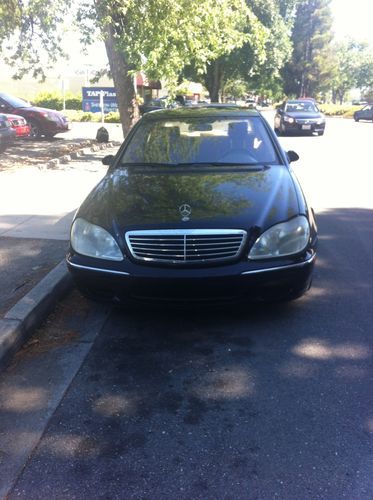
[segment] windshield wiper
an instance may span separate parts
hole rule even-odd
[[[172,163],[143,162],[123,162],[119,164],[122,166],[126,166],[133,167],[131,166],[146,167],[159,167],[157,166],[166,167],[172,167],[176,165]]]
[[[247,162],[243,163],[231,162],[192,162],[188,163],[178,163],[173,166],[182,167],[184,166],[197,167],[203,166],[208,167],[242,167],[244,168],[249,167],[253,167],[256,169],[265,169],[270,168],[270,166],[262,163],[256,162]]]
[[[256,170],[262,170],[269,169],[270,165],[265,164],[256,162],[237,163],[233,162],[186,162],[172,163],[150,162],[124,162],[119,165],[122,167],[167,167],[171,168],[180,167],[193,167],[197,168],[202,167],[233,167],[250,168]]]

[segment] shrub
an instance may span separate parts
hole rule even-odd
[[[348,117],[352,117],[354,112],[358,109],[359,109],[359,106],[354,106],[346,104],[345,105],[333,104],[322,104],[324,105],[320,105],[320,109],[325,115],[330,116],[342,116],[348,118]]]
[[[38,94],[32,101],[35,105],[51,109],[59,110],[63,110],[63,98],[60,92],[44,92]],[[65,105],[67,109],[76,110],[82,110],[82,97],[71,93],[67,93],[65,97]]]
[[[111,112],[106,115],[105,116],[105,122],[110,123],[120,123],[120,119],[119,112]]]
[[[84,112],[80,110],[79,111],[73,110],[66,110],[62,113],[70,120],[68,121],[83,122],[100,122],[101,120],[101,113]]]
[[[82,96],[78,94],[75,95],[71,94],[67,94],[65,101],[66,107],[66,109],[77,110],[82,110]]]
[[[38,94],[32,101],[35,105],[52,109],[58,110],[62,110],[63,106],[63,102],[62,97],[59,93],[55,92],[45,92]]]

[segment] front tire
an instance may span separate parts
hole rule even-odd
[[[318,134],[318,136],[323,136],[324,135],[324,131],[319,131]]]
[[[29,120],[30,128],[31,126],[30,134],[30,138],[33,139],[40,139],[42,135],[42,131],[40,125],[34,120]]]

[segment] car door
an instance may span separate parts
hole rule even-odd
[[[361,119],[366,120],[372,119],[371,118],[371,106],[365,106],[361,111]]]

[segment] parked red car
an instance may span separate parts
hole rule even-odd
[[[39,138],[43,136],[50,138],[59,133],[69,131],[69,124],[67,118],[63,116],[63,114],[57,111],[45,108],[34,106],[28,102],[5,93],[0,93],[0,113],[9,114],[13,114],[23,116],[27,121],[31,127],[30,136],[33,138]]]
[[[17,138],[21,138],[30,137],[31,127],[27,122],[26,119],[19,115],[7,114],[5,114],[6,118],[9,122],[12,128],[15,130]]]

